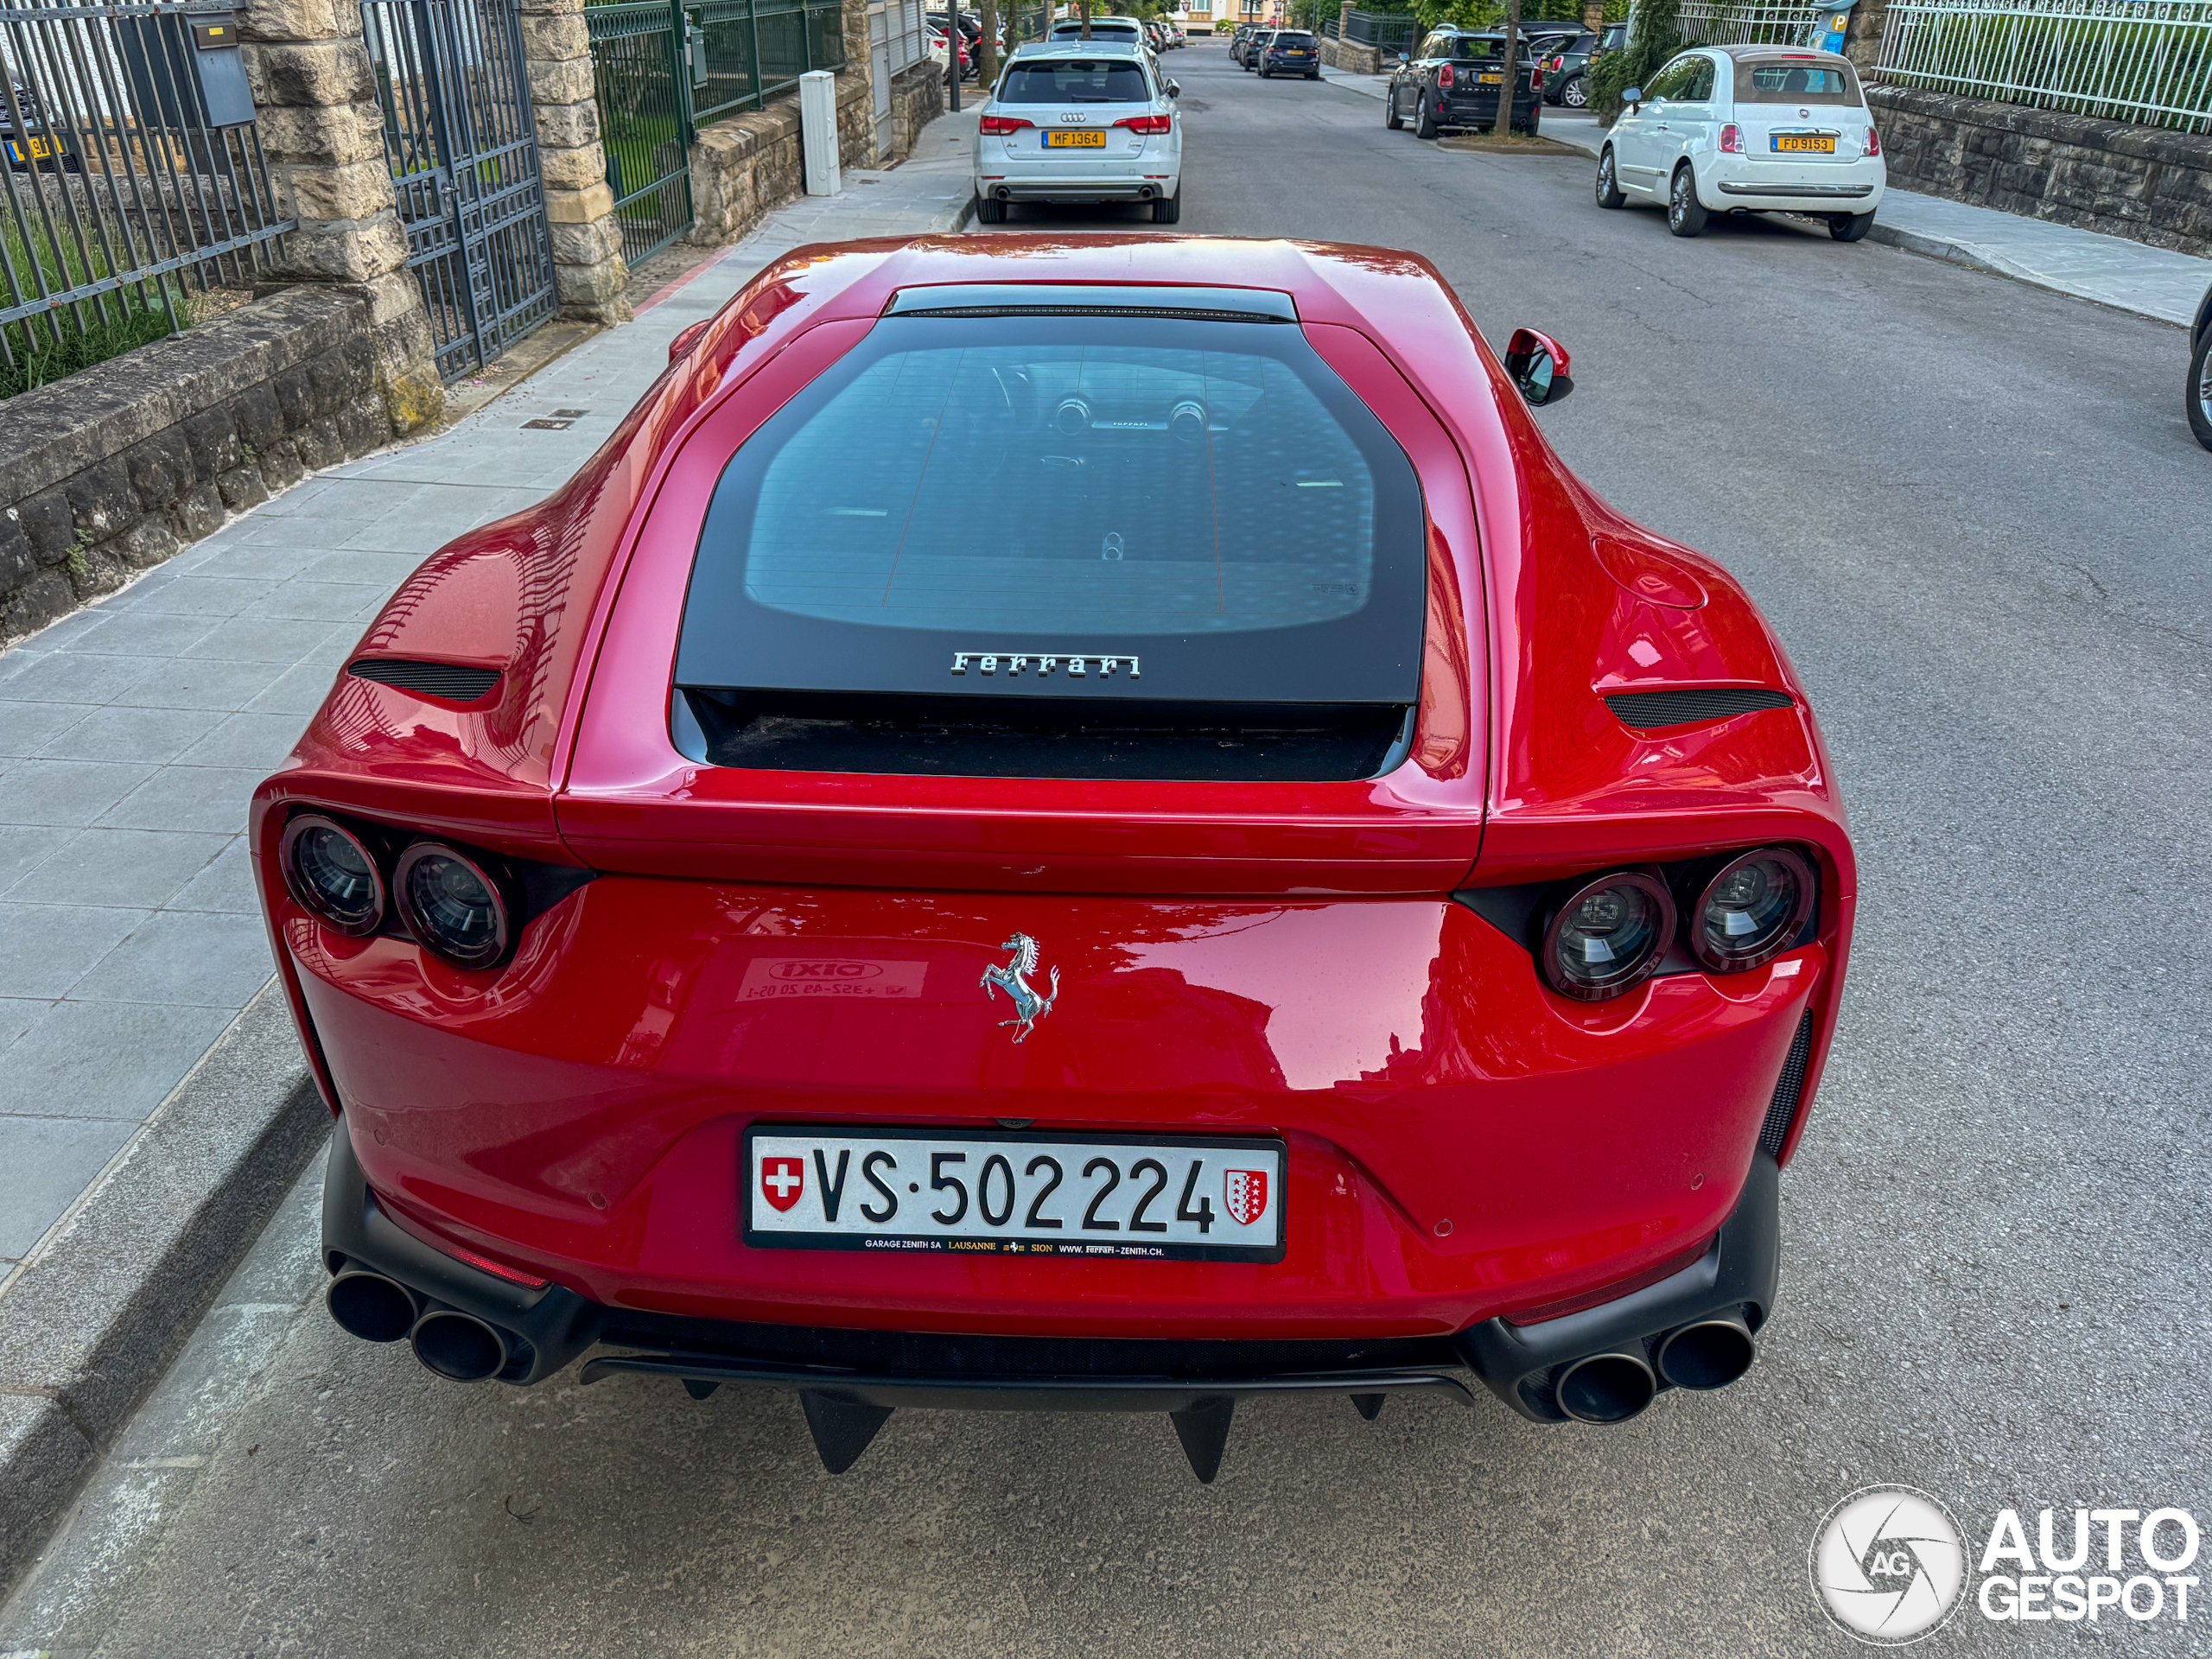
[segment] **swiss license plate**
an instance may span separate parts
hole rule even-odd
[[[1092,1135],[755,1125],[744,1135],[745,1243],[753,1247],[1150,1260],[1280,1261],[1284,1254],[1285,1144],[1274,1139],[1194,1136],[1129,1137]]]
[[[1098,130],[1048,130],[1043,136],[1045,148],[1099,148],[1104,146],[1105,134]]]
[[[1835,149],[1835,137],[1827,134],[1770,134],[1773,152],[1788,152],[1833,154]]]

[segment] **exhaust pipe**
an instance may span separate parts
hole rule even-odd
[[[326,1306],[334,1321],[349,1333],[367,1342],[387,1343],[404,1338],[416,1324],[419,1312],[413,1294],[400,1283],[383,1274],[362,1270],[346,1270],[334,1278],[326,1291]]]
[[[506,1340],[496,1328],[474,1316],[448,1308],[436,1308],[424,1314],[413,1327],[410,1339],[416,1358],[429,1370],[453,1381],[466,1382],[481,1382],[495,1376],[506,1366],[509,1356]]]
[[[1001,186],[997,188],[995,194],[997,200],[1001,201],[1007,201],[1011,200],[1010,189],[1007,187]]]
[[[1660,1372],[1674,1387],[1699,1391],[1718,1389],[1734,1382],[1746,1372],[1756,1357],[1756,1344],[1748,1326],[1740,1317],[1733,1314],[1701,1320],[1676,1329],[1662,1338],[1657,1352]]]
[[[1569,1364],[1560,1378],[1556,1392],[1560,1409],[1575,1421],[1595,1424],[1619,1423],[1634,1417],[1649,1406],[1656,1393],[1656,1377],[1640,1351],[1620,1350],[1589,1355]]]

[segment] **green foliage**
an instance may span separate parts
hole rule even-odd
[[[1447,22],[1474,29],[1493,28],[1503,22],[1506,8],[1497,0],[1415,0],[1413,10],[1425,30]],[[1529,15],[1524,3],[1524,16]]]
[[[111,291],[89,301],[3,327],[8,360],[0,360],[0,400],[47,384],[120,355],[173,332],[158,283],[151,282]],[[16,224],[0,225],[0,258],[26,279],[35,266],[47,290],[80,286],[111,274],[97,245],[88,260],[71,241],[53,242],[35,219],[27,233]],[[179,326],[189,326],[193,317],[185,295],[171,286]]]
[[[1624,109],[1623,92],[1628,88],[1646,85],[1654,74],[1682,48],[1680,23],[1681,0],[1641,0],[1635,11],[1628,41],[1623,48],[1598,58],[1587,72],[1592,108],[1601,120],[1610,124]]]

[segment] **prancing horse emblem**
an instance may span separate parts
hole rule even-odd
[[[1028,982],[1027,976],[1039,970],[1039,948],[1035,941],[1025,934],[1015,931],[1001,947],[1014,953],[1007,964],[987,968],[979,982],[988,993],[994,989],[1005,991],[1015,1008],[1015,1018],[1000,1023],[1001,1027],[1018,1027],[1014,1039],[1018,1044],[1029,1034],[1035,1023],[1050,1013],[1057,998],[1058,978],[1057,966],[1051,970],[1051,992],[1041,995]]]

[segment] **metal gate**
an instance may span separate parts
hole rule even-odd
[[[361,0],[365,38],[376,73],[385,148],[410,254],[428,309],[439,372],[448,382],[476,372],[552,316],[557,308],[550,237],[515,0]]]
[[[584,10],[594,60],[595,88],[608,179],[622,235],[624,260],[633,268],[689,230],[694,219],[687,156],[695,132],[690,95],[689,24],[682,8],[668,0],[619,0],[614,3],[588,3]]]

